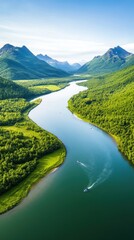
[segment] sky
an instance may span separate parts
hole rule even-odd
[[[115,47],[119,45],[134,54],[134,0],[56,0],[0,0],[0,49],[4,44],[9,43],[15,46],[27,46],[35,55],[40,53],[49,55],[49,56],[61,61],[69,61],[70,63],[77,62],[84,63],[90,60],[95,56],[103,54],[111,47]]]

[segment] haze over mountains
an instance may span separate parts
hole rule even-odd
[[[5,44],[0,50],[0,76],[4,77],[5,78],[14,80],[19,79],[36,79],[48,77],[63,77],[68,76],[68,74],[62,70],[56,69],[45,62],[40,60],[26,47],[25,46],[21,47],[15,47],[9,44]]]
[[[40,54],[36,56],[41,60],[45,61],[46,62],[50,65],[58,69],[60,69],[69,73],[73,73],[77,71],[79,68],[80,70],[81,65],[78,63],[70,64],[66,61],[62,62],[56,60],[52,58],[47,55],[44,55]]]
[[[101,56],[97,56],[93,58],[94,59],[90,61],[82,66],[78,71],[78,73],[83,74],[101,74],[113,72],[126,67],[134,64],[134,54],[128,52],[119,46],[118,46],[114,48],[110,48],[105,54]]]

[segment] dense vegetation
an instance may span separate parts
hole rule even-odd
[[[83,85],[87,86],[89,89],[81,93],[72,97],[69,102],[69,106],[70,110],[74,112],[81,117],[98,126],[108,132],[112,134],[115,138],[118,144],[119,149],[123,152],[128,159],[134,164],[134,66],[133,66],[117,72],[106,76],[98,77],[88,81],[87,83],[83,83]]]
[[[30,99],[34,97],[39,96],[43,94],[47,94],[52,92],[55,91],[59,90],[64,87],[67,86],[68,82],[70,81],[74,78],[69,79],[71,78],[62,78],[61,81],[58,79],[57,78],[45,80],[24,80],[14,81],[8,80],[4,78],[0,77],[0,100],[4,99],[17,98],[23,98]],[[76,78],[75,78],[74,79],[78,79]]]
[[[65,152],[62,144],[58,139],[51,134],[43,130],[31,121],[27,116],[28,111],[39,103],[39,99],[35,104],[34,102],[30,103],[23,99],[9,99],[7,100],[1,100],[0,103],[0,156],[0,195],[2,196],[11,189],[11,190],[20,183],[36,169],[38,168],[39,162],[41,158],[49,154],[61,149],[60,154],[62,154]],[[20,198],[16,198],[15,203],[20,200]],[[3,208],[5,209],[4,204],[3,207],[0,211],[3,212]],[[47,163],[43,162],[48,168]],[[62,161],[60,160],[60,164],[63,160],[64,156],[63,156]],[[6,208],[10,208],[8,204]],[[11,207],[13,206],[11,203]],[[53,163],[56,164],[56,162]]]
[[[28,110],[36,105],[35,103],[30,103],[21,97],[28,98],[58,90],[66,86],[69,81],[77,79],[77,77],[72,77],[71,79],[65,78],[60,80],[56,78],[52,79],[44,80],[30,80],[16,81],[14,82],[0,77],[0,142],[0,195],[15,186],[24,179],[37,167],[38,161],[41,157],[45,155],[61,148],[62,146],[60,142],[52,135],[42,130],[38,127],[25,116]],[[54,85],[50,85],[51,82]]]
[[[82,77],[78,76],[74,76],[61,78],[53,78],[43,79],[39,79],[29,80],[31,79],[25,80],[18,80],[13,82],[16,83],[21,86],[28,89],[29,91],[29,96],[39,96],[39,95],[51,93],[51,92],[59,90],[67,86],[69,82],[73,81],[84,80],[87,78],[87,77],[83,75]]]
[[[13,207],[27,195],[33,184],[37,182],[40,178],[45,176],[48,172],[62,163],[65,157],[65,149],[61,142],[51,134],[41,129],[28,118],[27,115],[28,111],[39,103],[30,103],[25,100],[42,94],[44,94],[58,90],[66,86],[71,80],[80,80],[76,75],[69,78],[58,78],[34,80],[11,81],[0,77],[0,213],[2,213]]]
[[[50,83],[49,80],[23,80],[13,81],[18,85],[28,89],[30,93],[34,96],[39,96],[45,94],[51,93],[51,92],[59,90],[65,87],[66,85],[67,87],[67,83],[56,83],[56,80],[54,80],[50,79]],[[60,80],[58,79],[57,79],[58,81]]]
[[[52,78],[42,79],[44,78],[40,79],[36,79],[30,80],[31,79],[23,80],[15,80],[14,82],[24,87],[31,87],[36,86],[47,85],[45,86],[50,85],[56,85],[60,86],[68,84],[69,82],[82,80],[86,80],[87,78],[87,76],[86,75],[80,76],[78,75],[74,76],[76,75],[68,77],[60,78]]]
[[[33,93],[26,88],[22,86],[20,86],[14,83],[14,82],[0,77],[0,100],[4,99],[13,98],[20,98],[25,97],[23,98],[28,98],[34,95],[33,94]]]

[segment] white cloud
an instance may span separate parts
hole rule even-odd
[[[132,53],[134,53],[134,43],[129,43],[122,45],[123,48]]]
[[[104,54],[110,47],[115,47],[113,46],[107,45],[100,42],[93,42],[86,40],[70,39],[62,38],[57,34],[53,31],[48,28],[42,29],[36,27],[35,25],[35,29],[31,28],[29,27],[31,26],[26,26],[25,28],[21,28],[16,25],[4,25],[0,24],[1,34],[0,44],[1,46],[7,43],[14,44],[12,45],[19,46],[25,45],[35,54],[40,54],[38,53],[46,54],[61,61],[65,61],[66,60],[72,63],[75,62],[85,63],[85,62],[89,61],[95,56]],[[134,52],[134,43],[128,43],[121,46],[128,51],[133,52]]]
[[[33,30],[28,28],[19,30],[17,26],[12,26],[0,25],[1,31],[1,40],[0,44],[10,43],[16,46],[20,46],[25,45],[35,54],[39,54],[39,53],[51,55],[49,56],[56,58],[61,61],[63,61],[67,60],[70,62],[79,62],[84,63],[88,61],[98,54],[101,54],[107,50],[107,46],[105,46],[101,43],[94,42],[74,39],[68,39],[52,36],[50,38],[50,34],[47,34],[47,31],[42,32],[39,34],[35,34]]]
[[[77,62],[75,61],[82,62],[82,63],[88,61],[94,57],[95,56],[104,53],[108,48],[108,46],[105,46],[101,43],[95,43],[87,41],[72,40],[66,39],[43,39],[43,41],[41,40],[39,45],[37,48],[36,41],[31,43],[31,48],[36,54],[39,53],[46,54],[50,55],[50,56],[58,59],[59,60],[63,61],[67,60],[71,62]]]

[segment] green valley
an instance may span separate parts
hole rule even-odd
[[[32,97],[30,96],[34,97],[39,96],[43,94],[47,94],[52,92],[55,91],[59,90],[67,86],[70,82],[75,81],[84,80],[88,78],[84,75],[82,76],[74,76],[59,78],[36,79],[29,80],[31,79],[23,80],[16,80],[13,82],[20,86],[26,89],[28,89],[29,93],[29,97],[27,95],[27,98]],[[6,81],[8,81],[7,79]]]
[[[133,142],[134,112],[134,107],[133,103],[134,95],[134,65],[120,71],[106,75],[101,75],[92,77],[90,74],[76,75],[60,77],[55,77],[50,74],[47,78],[42,75],[24,75],[18,75],[14,73],[16,77],[12,77],[9,73],[8,78],[16,79],[13,81],[0,77],[0,164],[0,214],[12,208],[22,200],[28,193],[34,184],[56,167],[62,164],[65,158],[66,151],[62,143],[53,135],[42,129],[29,119],[27,115],[29,111],[40,103],[40,99],[33,102],[27,101],[35,97],[57,91],[67,86],[69,82],[81,80],[89,80],[80,84],[88,87],[88,90],[72,97],[69,101],[69,109],[85,120],[90,122],[96,125],[112,135],[118,143],[118,147],[131,162],[134,163],[134,146]],[[20,48],[16,48],[7,44],[4,48],[4,58],[17,59],[22,55],[21,62],[26,62],[31,67],[33,63],[29,63],[35,56],[24,47]],[[131,64],[127,61],[130,66],[133,62],[133,55],[123,52],[123,54],[131,60]],[[3,58],[3,50],[1,50],[1,61]],[[114,70],[108,63],[108,69]],[[5,74],[1,76],[8,76]],[[11,65],[9,69],[11,70]]]

